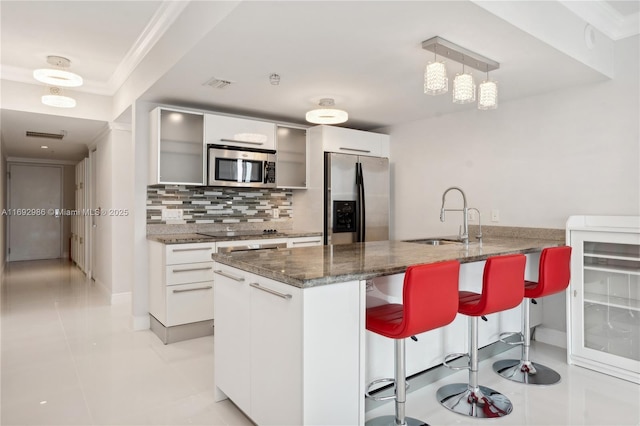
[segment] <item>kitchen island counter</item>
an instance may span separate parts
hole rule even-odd
[[[404,273],[408,266],[456,259],[463,263],[482,261],[490,256],[520,253],[524,254],[538,252],[547,247],[562,245],[562,241],[549,239],[511,238],[498,238],[484,239],[482,246],[477,243],[470,243],[467,249],[460,243],[443,244],[438,246],[398,241],[383,241],[299,248],[211,255],[216,262],[230,266],[300,288],[305,288],[336,283],[365,280],[384,276]]]

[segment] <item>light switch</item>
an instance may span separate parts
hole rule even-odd
[[[498,209],[493,209],[491,212],[491,221],[494,222],[499,222],[500,218],[500,214]]]

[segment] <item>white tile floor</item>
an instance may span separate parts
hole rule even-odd
[[[215,403],[213,396],[213,339],[209,337],[165,345],[149,331],[132,331],[130,327],[130,305],[110,305],[80,271],[63,261],[38,261],[7,264],[0,294],[1,348],[0,425],[252,425],[250,421],[229,401]],[[539,344],[533,350],[534,359],[558,370],[564,379],[560,384],[548,387],[530,387],[504,380],[490,371],[494,359],[517,356],[518,348],[480,364],[480,383],[505,393],[514,403],[514,412],[505,418],[476,420],[448,412],[435,401],[435,391],[441,385],[466,380],[466,372],[459,372],[408,394],[407,413],[433,424],[574,425],[640,425],[640,386],[581,368],[566,365],[564,350]],[[389,403],[367,413],[367,417],[392,413],[393,404]]]

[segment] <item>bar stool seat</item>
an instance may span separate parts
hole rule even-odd
[[[444,365],[454,369],[469,369],[469,382],[450,384],[439,388],[436,394],[438,401],[446,408],[459,414],[477,418],[489,418],[507,416],[512,410],[512,403],[508,398],[497,391],[478,384],[478,317],[514,308],[522,302],[524,291],[524,276],[526,257],[520,254],[488,257],[483,274],[482,294],[463,290],[459,292],[459,313],[469,316],[469,354],[450,354],[445,358]],[[469,355],[469,362],[467,367],[451,367],[447,364],[454,358]]]
[[[394,358],[395,370],[395,379],[379,379],[370,383],[368,388],[380,382],[394,382],[395,395],[387,397],[373,397],[367,389],[366,396],[378,400],[395,399],[395,415],[376,417],[366,422],[367,425],[427,425],[422,421],[405,415],[406,392],[405,339],[413,336],[451,323],[457,314],[458,302],[457,296],[460,264],[456,260],[437,263],[411,266],[406,270],[403,286],[403,304],[392,303],[366,309],[366,329],[394,340],[395,354]]]
[[[543,249],[540,257],[538,282],[525,281],[524,296],[527,300],[523,301],[522,322],[522,331],[518,333],[505,333],[501,336],[501,340],[509,344],[522,344],[522,354],[520,360],[508,359],[498,361],[493,364],[494,371],[506,379],[525,384],[548,385],[558,383],[561,379],[560,374],[550,368],[530,360],[529,354],[531,337],[529,308],[531,303],[536,303],[535,298],[543,297],[564,291],[568,287],[570,279],[570,269],[571,247],[567,246],[562,246]],[[504,341],[505,337],[520,333],[522,340],[518,342]]]

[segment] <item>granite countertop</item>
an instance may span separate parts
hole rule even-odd
[[[214,232],[209,235],[197,233],[161,234],[148,234],[146,239],[166,244],[181,244],[226,241],[286,238],[322,236],[322,232],[306,232],[284,231],[273,233],[255,233],[255,231],[229,231],[227,232]]]
[[[263,251],[239,252],[228,254],[212,254],[213,259],[220,263],[300,288],[305,288],[348,281],[369,279],[381,276],[403,273],[408,266],[457,259],[462,263],[486,260],[489,256],[522,253],[540,252],[543,248],[565,244],[556,239],[508,238],[485,238],[481,247],[478,243],[471,243],[467,249],[461,244],[445,244],[437,246],[397,241],[383,241],[325,246],[306,247]]]

